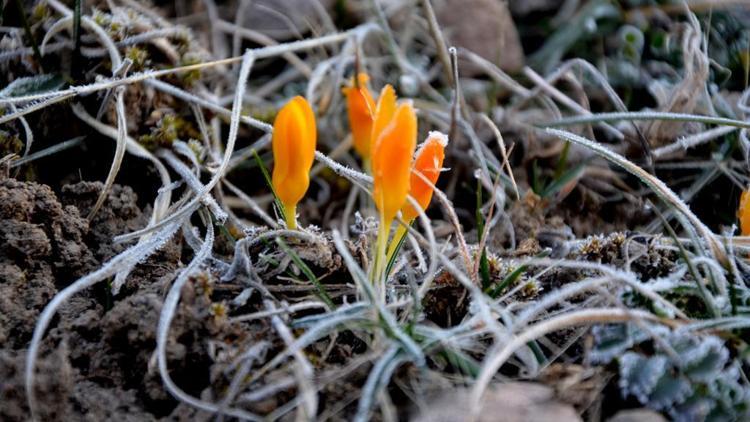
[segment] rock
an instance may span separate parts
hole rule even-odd
[[[537,379],[543,383],[553,388],[555,392],[556,397],[562,401],[575,407],[578,411],[582,412],[590,408],[595,401],[601,397],[601,393],[610,379],[610,376],[600,367],[595,366],[591,367],[578,365],[569,363],[553,363],[545,368]]]
[[[320,16],[314,1],[306,0],[253,0],[246,8],[242,26],[265,34],[277,40],[296,38],[302,33],[308,32],[311,27],[319,27]],[[330,13],[336,1],[330,0],[319,0],[320,6]]]
[[[506,3],[498,0],[440,0],[434,2],[437,17],[445,36],[447,44],[465,48],[495,64],[501,69],[510,72],[519,72],[524,65],[524,54],[518,33]],[[471,63],[461,60],[459,64],[459,70],[464,76],[478,73],[479,69]]]
[[[514,16],[526,16],[532,13],[549,12],[561,6],[561,2],[558,0],[509,0],[509,7]]]
[[[647,409],[631,409],[629,410],[624,410],[620,411],[607,421],[609,422],[665,422],[668,420],[657,412]]]
[[[508,422],[542,421],[571,422],[582,420],[572,407],[556,400],[552,389],[541,384],[522,382],[512,382],[498,385],[488,390],[483,397],[482,406],[477,421],[486,422],[501,420]],[[471,411],[469,407],[470,389],[457,389],[443,392],[427,404],[416,417],[412,418],[413,422],[444,422],[466,420]]]

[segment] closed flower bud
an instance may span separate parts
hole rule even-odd
[[[275,120],[272,141],[274,163],[272,182],[275,193],[283,207],[288,229],[296,229],[296,206],[308,189],[310,173],[316,148],[316,126],[313,112],[308,102],[302,96],[297,96],[284,105],[278,113]]]
[[[429,133],[427,140],[422,144],[417,152],[411,172],[409,195],[416,200],[423,212],[430,204],[435,185],[441,172],[444,158],[444,149],[448,142],[448,137],[440,132],[434,131]],[[403,221],[409,222],[418,216],[419,211],[415,209],[411,202],[407,201],[401,209]]]
[[[376,139],[372,155],[373,185],[373,197],[377,208],[381,216],[381,223],[389,225],[404,204],[410,189],[411,162],[416,147],[417,123],[415,111],[410,103],[402,103],[396,110],[390,123],[383,128]],[[377,115],[375,124],[377,129],[378,120],[381,115]]]
[[[372,129],[376,104],[366,84],[369,78],[365,73],[359,73],[356,85],[352,79],[349,86],[345,87],[342,91],[346,98],[348,117],[353,139],[354,148],[363,160],[369,160],[371,151],[371,141]]]
[[[371,140],[371,152],[370,156],[372,157],[372,149],[374,149],[376,141],[385,128],[390,124],[396,111],[396,97],[394,89],[390,84],[383,87],[380,93],[375,111],[372,129]]]

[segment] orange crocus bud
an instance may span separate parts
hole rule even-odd
[[[750,190],[746,190],[741,194],[737,216],[739,220],[741,232],[742,236],[750,236]]]
[[[385,128],[390,124],[396,111],[396,95],[392,86],[388,84],[389,85],[384,86],[380,93],[375,111],[374,119],[372,127],[371,141],[371,158],[373,154],[372,149],[374,149],[376,141]]]
[[[357,77],[357,83],[355,84],[353,78],[349,86],[344,87],[342,90],[346,98],[349,121],[355,150],[365,160],[369,160],[371,149],[371,141],[372,129],[376,104],[366,84],[369,78],[365,73],[360,73]]]
[[[441,172],[444,158],[444,149],[448,142],[448,136],[438,131],[433,131],[429,133],[427,140],[418,149],[411,173],[409,195],[416,200],[423,211],[429,206],[433,193],[435,184]],[[409,222],[416,218],[419,213],[408,200],[401,209],[403,221]],[[420,173],[424,178],[419,175]]]
[[[309,186],[309,177],[316,147],[316,126],[313,112],[307,100],[300,96],[296,96],[280,109],[275,120],[272,141],[274,160],[272,183],[275,193],[282,205],[288,229],[296,229],[296,206],[303,197]]]
[[[373,185],[373,198],[381,216],[381,224],[388,226],[392,221],[405,202],[410,189],[411,161],[416,147],[417,125],[416,115],[411,103],[402,103],[396,110],[391,121],[379,134],[376,139],[372,155]],[[377,125],[381,115],[377,115],[375,124]]]

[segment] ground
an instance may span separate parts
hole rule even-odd
[[[750,206],[747,133],[750,11],[742,2],[414,0],[50,1],[5,3],[0,34],[0,279],[0,420],[456,420],[662,421],[747,420],[749,416]],[[391,84],[400,102],[416,109],[418,144],[440,130],[449,140],[430,206],[416,221],[382,277],[376,276],[378,211],[370,194],[380,163],[370,165],[353,149],[346,88],[358,71],[367,73],[366,87],[378,101],[383,86]],[[282,158],[270,144],[289,131],[273,126],[278,112],[295,94],[305,97],[315,117],[317,140],[309,187],[297,208],[298,230],[287,230],[269,174]],[[286,160],[307,154],[298,143]]]

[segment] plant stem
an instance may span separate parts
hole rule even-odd
[[[283,205],[284,212],[284,216],[287,228],[287,229],[292,230],[297,230],[296,213],[296,204],[289,205],[288,203]]]
[[[82,56],[80,51],[81,47],[81,26],[82,4],[82,0],[75,0],[74,3],[73,28],[74,47],[72,53],[71,74],[75,79],[83,75],[84,71],[82,68]],[[112,64],[113,68],[116,65]]]
[[[36,59],[40,67],[42,73],[46,73],[38,45],[34,36],[27,18],[23,4],[20,0],[15,0],[15,6],[17,10],[20,19],[26,36],[28,38],[31,45],[34,58]]]
[[[363,169],[366,174],[370,175],[372,174],[371,161],[369,158],[363,158],[362,161],[362,165]]]
[[[385,295],[385,278],[384,271],[386,259],[386,249],[391,221],[386,221],[381,218],[376,243],[376,252],[373,265],[372,282],[376,286],[377,293],[379,298],[384,301]]]

